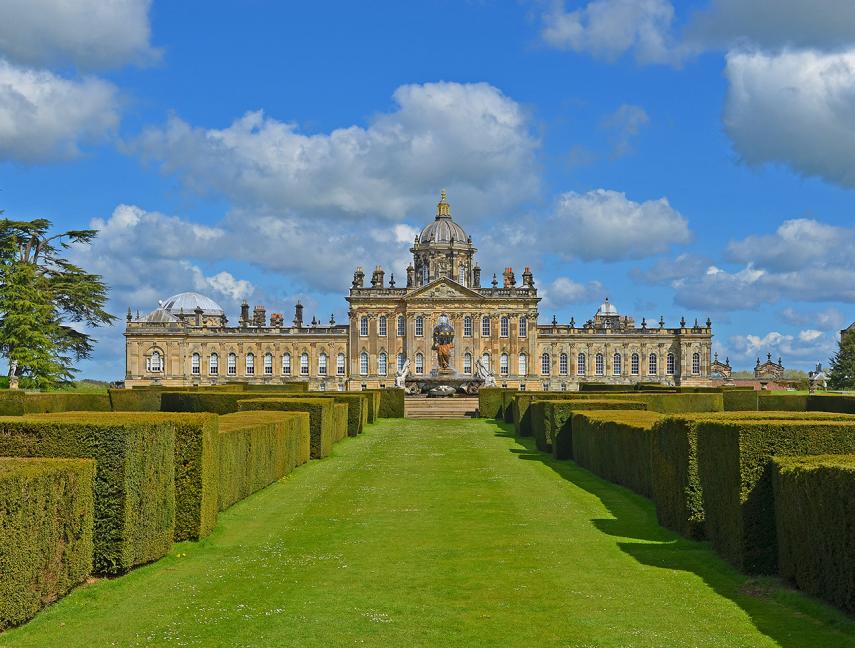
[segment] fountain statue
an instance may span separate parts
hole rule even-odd
[[[481,358],[476,361],[476,377],[482,381],[484,387],[497,387],[495,377],[482,358]]]
[[[450,368],[451,361],[451,352],[454,347],[454,330],[450,323],[446,315],[440,315],[439,322],[433,332],[433,344],[432,349],[436,351],[439,368],[441,373],[454,371]]]
[[[405,359],[401,368],[397,371],[395,381],[396,387],[401,388],[406,388],[406,380],[409,370],[410,363],[409,359]]]

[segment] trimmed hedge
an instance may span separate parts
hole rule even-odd
[[[94,492],[95,462],[88,459],[46,459],[0,458],[0,631],[27,621],[46,605],[61,597],[91,574],[93,555]]]
[[[502,393],[507,390],[496,387],[482,387],[479,391],[479,414],[481,418],[487,418],[496,419],[501,418],[502,412]]]
[[[111,410],[116,411],[161,411],[161,397],[164,390],[144,389],[138,389],[109,389],[108,392],[111,404]]]
[[[149,413],[142,415],[131,412],[117,412],[94,415],[75,413],[44,415],[46,419],[66,421],[76,420],[82,422],[96,420],[108,423],[142,419],[147,421],[167,423],[173,427],[175,435],[174,461],[175,505],[175,541],[197,540],[210,534],[216,525],[218,509],[218,486],[219,458],[217,446],[218,438],[218,420],[215,415],[206,413]]]
[[[220,467],[218,484],[219,498],[219,510],[223,510],[290,473],[295,467],[307,463],[310,457],[309,416],[306,412],[257,412],[240,412],[221,416],[219,423],[219,459]]]
[[[783,455],[846,454],[855,452],[855,421],[769,421],[701,421],[697,427],[698,470],[702,487],[706,532],[716,550],[737,568],[750,573],[775,573],[777,566],[777,549],[771,476],[771,457]]]
[[[576,463],[605,479],[624,486],[646,497],[652,497],[652,481],[653,425],[661,416],[652,412],[623,410],[606,411],[574,412],[572,416],[572,452]]]
[[[404,418],[405,414],[405,393],[404,389],[395,387],[379,390],[380,398],[379,418]]]
[[[573,428],[572,421],[574,412],[580,410],[607,410],[611,409],[626,410],[640,410],[647,409],[647,405],[638,401],[588,399],[583,400],[559,401],[536,401],[531,405],[533,418],[534,438],[538,448],[546,452],[552,452],[552,456],[558,459],[573,459]]]
[[[348,412],[349,406],[345,403],[335,402],[334,407],[334,432],[333,443],[336,443],[348,436]]]
[[[778,563],[780,575],[795,582],[800,589],[826,600],[850,613],[855,612],[855,494],[855,456],[850,455],[807,457],[776,457],[773,461],[772,478],[778,546]]]
[[[579,410],[608,410],[612,409],[633,410],[646,410],[646,404],[637,401],[594,399],[560,401],[554,400],[536,400],[531,403],[532,430],[536,445],[541,451],[552,452],[557,440],[563,446],[554,453],[557,458],[567,458],[572,455],[571,426],[572,412]]]
[[[808,395],[790,394],[778,394],[767,392],[758,392],[758,411],[782,411],[803,412],[807,411]]]
[[[654,425],[653,484],[653,494],[659,524],[689,538],[701,539],[705,536],[704,523],[703,492],[698,472],[697,453],[697,427],[701,420],[840,420],[841,416],[828,413],[764,412],[723,412],[725,413],[670,416],[664,417]]]
[[[807,408],[810,411],[818,411],[842,413],[855,414],[855,397],[839,395],[808,395]]]
[[[356,392],[366,396],[369,400],[368,423],[374,423],[379,418],[380,412],[380,389],[367,389]],[[311,394],[314,396],[314,392]]]
[[[0,456],[92,458],[97,462],[95,486],[94,567],[98,573],[119,574],[137,565],[153,561],[166,554],[173,540],[175,523],[174,463],[175,433],[173,425],[166,421],[153,421],[145,416],[128,417],[110,422],[96,413],[88,423],[81,418],[65,421],[58,417],[0,417]]]
[[[723,392],[724,411],[758,411],[759,407],[758,400],[758,392],[754,390],[727,390]]]
[[[226,387],[237,387],[242,391],[246,393],[261,392],[291,392],[304,394],[309,392],[309,385],[308,381],[292,381],[281,383],[264,383],[258,384],[238,382],[231,382],[226,384]]]
[[[0,393],[0,415],[18,415],[74,411],[111,411],[109,395],[103,394],[71,393],[60,392],[40,393],[29,393],[18,390]]]
[[[614,392],[631,393],[636,392],[635,385],[625,385],[604,383],[588,382],[583,382],[579,384],[579,392]]]
[[[501,395],[502,401],[500,416],[503,421],[507,423],[513,423],[514,420],[513,415],[513,399],[520,392],[508,389],[503,391]]]
[[[309,413],[310,427],[310,438],[311,458],[322,458],[329,455],[333,444],[335,420],[335,403],[332,399],[316,398],[261,398],[257,399],[245,399],[238,402],[240,411],[268,410],[281,411],[300,411]]]

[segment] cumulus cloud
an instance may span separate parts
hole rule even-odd
[[[18,160],[30,162],[72,158],[78,154],[82,145],[98,141],[111,134],[119,124],[117,92],[112,84],[91,77],[76,81],[64,79],[48,71],[22,68],[0,60],[0,160]]]
[[[147,129],[129,148],[145,159],[159,162],[164,172],[177,174],[190,190],[223,194],[240,205],[296,212],[303,216],[352,217],[368,214],[388,221],[397,220],[436,201],[438,190],[447,184],[451,200],[472,217],[487,215],[529,199],[540,187],[533,155],[539,143],[531,133],[523,108],[490,84],[439,83],[400,86],[394,93],[396,110],[376,116],[367,127],[351,126],[320,134],[302,134],[296,124],[278,121],[259,112],[248,113],[224,129],[199,129],[174,116],[164,127]]]
[[[678,63],[683,55],[673,41],[672,26],[675,15],[674,8],[669,0],[593,0],[583,7],[572,11],[567,11],[563,2],[554,2],[550,10],[543,15],[542,39],[549,45],[555,48],[587,53],[598,59],[614,61],[630,51],[639,63]]]
[[[675,260],[674,265],[681,269],[669,274],[665,262],[645,271],[636,271],[635,275],[652,283],[670,283],[675,290],[675,302],[683,306],[724,311],[748,309],[786,299],[809,302],[855,302],[855,285],[851,280],[855,267],[855,227],[832,226],[812,219],[795,219],[783,222],[773,234],[752,236],[729,243],[726,254],[727,260],[737,264],[738,269],[730,270],[711,264],[701,257],[686,263],[684,255]],[[827,313],[824,317],[829,323],[840,319]]]
[[[686,29],[686,38],[699,46],[714,47],[733,47],[747,44],[755,48],[774,50],[782,48],[802,48],[835,49],[855,42],[855,4],[848,0],[758,0],[713,0],[706,9],[695,13]]]
[[[149,43],[150,28],[148,15],[152,0],[5,0],[0,5],[0,52],[9,59],[27,65],[66,65],[70,62],[84,69],[109,68],[129,63],[150,61],[158,55]]]
[[[674,244],[688,242],[691,237],[687,220],[671,206],[666,198],[638,203],[627,198],[625,194],[615,191],[599,189],[583,194],[571,192],[561,194],[553,211],[540,227],[540,239],[549,250],[566,259],[600,260],[609,261],[644,258],[667,251]]]
[[[826,54],[814,51],[790,51],[777,54],[758,52],[732,52],[727,57],[726,74],[729,84],[724,115],[725,127],[739,154],[748,164],[783,163],[804,176],[817,176],[847,187],[855,187],[855,133],[851,126],[855,117],[855,49],[846,52]]]
[[[808,329],[794,334],[771,331],[762,336],[751,334],[733,336],[729,338],[727,348],[729,353],[738,360],[755,361],[759,356],[761,363],[766,361],[766,354],[771,353],[774,361],[781,357],[785,366],[811,366],[814,362],[823,360],[833,353],[837,342],[836,335]]]
[[[566,277],[558,277],[546,285],[540,287],[539,294],[542,299],[542,307],[549,309],[559,309],[572,304],[602,300],[606,294],[603,284],[598,281],[591,281],[583,284]]]
[[[838,332],[845,327],[848,322],[842,312],[836,308],[832,307],[816,312],[803,310],[798,310],[792,307],[788,307],[782,310],[781,315],[782,319],[790,324],[798,326],[811,325],[819,328],[824,331]]]

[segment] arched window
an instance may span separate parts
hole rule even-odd
[[[464,317],[463,336],[469,338],[471,338],[473,334],[472,320],[473,319],[469,316]]]
[[[336,371],[337,375],[341,376],[345,375],[346,365],[346,359],[344,353],[338,353],[336,361]]]
[[[693,353],[692,360],[692,374],[700,374],[700,354],[696,352],[697,353]]]
[[[675,357],[673,353],[668,353],[666,357],[666,373],[669,375],[674,375],[675,371]]]
[[[472,374],[472,354],[467,351],[464,355],[463,370],[464,374]]]
[[[597,376],[603,376],[605,372],[604,362],[604,358],[602,353],[597,353],[595,356],[595,372]]]
[[[229,353],[227,357],[227,371],[228,375],[236,375],[236,353]]]
[[[387,320],[386,316],[380,316],[378,322],[378,326],[379,330],[378,332],[379,336],[383,337],[387,336]]]
[[[620,353],[615,353],[613,357],[613,375],[618,376],[622,375],[622,357]]]
[[[379,375],[383,375],[383,376],[387,375],[387,352],[380,352],[378,359],[378,371]]]
[[[367,316],[362,316],[360,319],[360,336],[367,337],[369,333],[369,320]]]
[[[218,353],[211,353],[209,359],[209,375],[218,375]]]
[[[633,353],[631,356],[631,375],[639,375],[640,371],[640,359],[638,353]]]
[[[519,337],[527,337],[527,317],[523,316],[519,320]]]
[[[503,315],[500,319],[500,337],[509,337],[509,318]]]
[[[482,356],[481,360],[482,364],[487,371],[490,371],[491,365],[490,358],[490,354],[485,352]]]
[[[484,316],[482,319],[482,337],[489,337],[491,333],[490,320],[488,316]]]
[[[582,376],[586,375],[586,353],[579,353],[577,357],[577,375]]]
[[[163,364],[162,357],[159,351],[153,350],[148,361],[148,367],[150,372],[159,372],[163,371]]]
[[[282,357],[282,375],[290,375],[292,371],[291,360],[291,353],[285,353]]]
[[[648,371],[649,375],[656,375],[658,372],[658,359],[655,353],[650,353],[648,360]]]
[[[397,370],[399,371],[403,370],[405,362],[406,362],[406,355],[402,352],[397,354]]]
[[[364,351],[360,353],[360,375],[367,375],[369,371],[369,357],[367,352]]]
[[[199,375],[201,368],[201,359],[199,353],[193,353],[191,357],[191,373],[194,375]]]
[[[415,374],[423,374],[424,370],[424,355],[420,352],[415,355]]]
[[[397,336],[401,337],[405,337],[405,320],[404,316],[397,316]]]
[[[568,373],[568,355],[562,351],[559,356],[559,369],[560,375],[566,376]]]
[[[273,357],[272,353],[264,353],[263,361],[264,375],[273,375]]]
[[[507,376],[509,373],[509,358],[507,353],[501,353],[500,358],[500,374],[503,376]]]
[[[549,375],[551,370],[551,359],[549,354],[544,352],[541,357],[541,371],[542,375]]]
[[[321,377],[327,375],[327,355],[325,352],[321,352],[318,356],[318,373]]]
[[[423,316],[418,315],[415,319],[415,336],[420,337],[424,335],[424,320]]]
[[[521,377],[525,377],[528,373],[527,364],[527,355],[524,353],[520,353],[518,360],[518,372]]]
[[[300,375],[309,375],[309,354],[306,352],[302,352],[300,358]]]
[[[254,375],[254,353],[247,353],[245,360],[245,367],[247,376]]]

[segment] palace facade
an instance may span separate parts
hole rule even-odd
[[[444,191],[435,217],[414,240],[404,286],[398,287],[393,274],[387,282],[383,268],[376,266],[367,282],[363,268],[356,268],[348,297],[349,319],[347,324],[304,322],[302,306],[298,303],[291,323],[280,313],[268,314],[262,305],[252,309],[244,302],[237,325],[231,327],[222,308],[212,300],[196,293],[182,293],[160,303],[158,308],[143,317],[128,314],[126,330],[126,385],[206,385],[237,381],[274,384],[292,381],[308,381],[313,390],[352,390],[394,386],[396,373],[409,359],[409,374],[416,379],[438,369],[431,333],[444,315],[455,331],[450,367],[461,377],[474,376],[479,360],[494,376],[498,385],[531,390],[576,390],[581,382],[625,383],[656,382],[668,385],[708,384],[711,374],[711,322],[665,327],[665,322],[636,324],[633,317],[621,314],[607,297],[592,318],[582,323],[538,323],[540,298],[531,271],[526,267],[518,284],[513,268],[505,268],[500,282],[495,274],[484,287],[472,239],[454,220]]]

